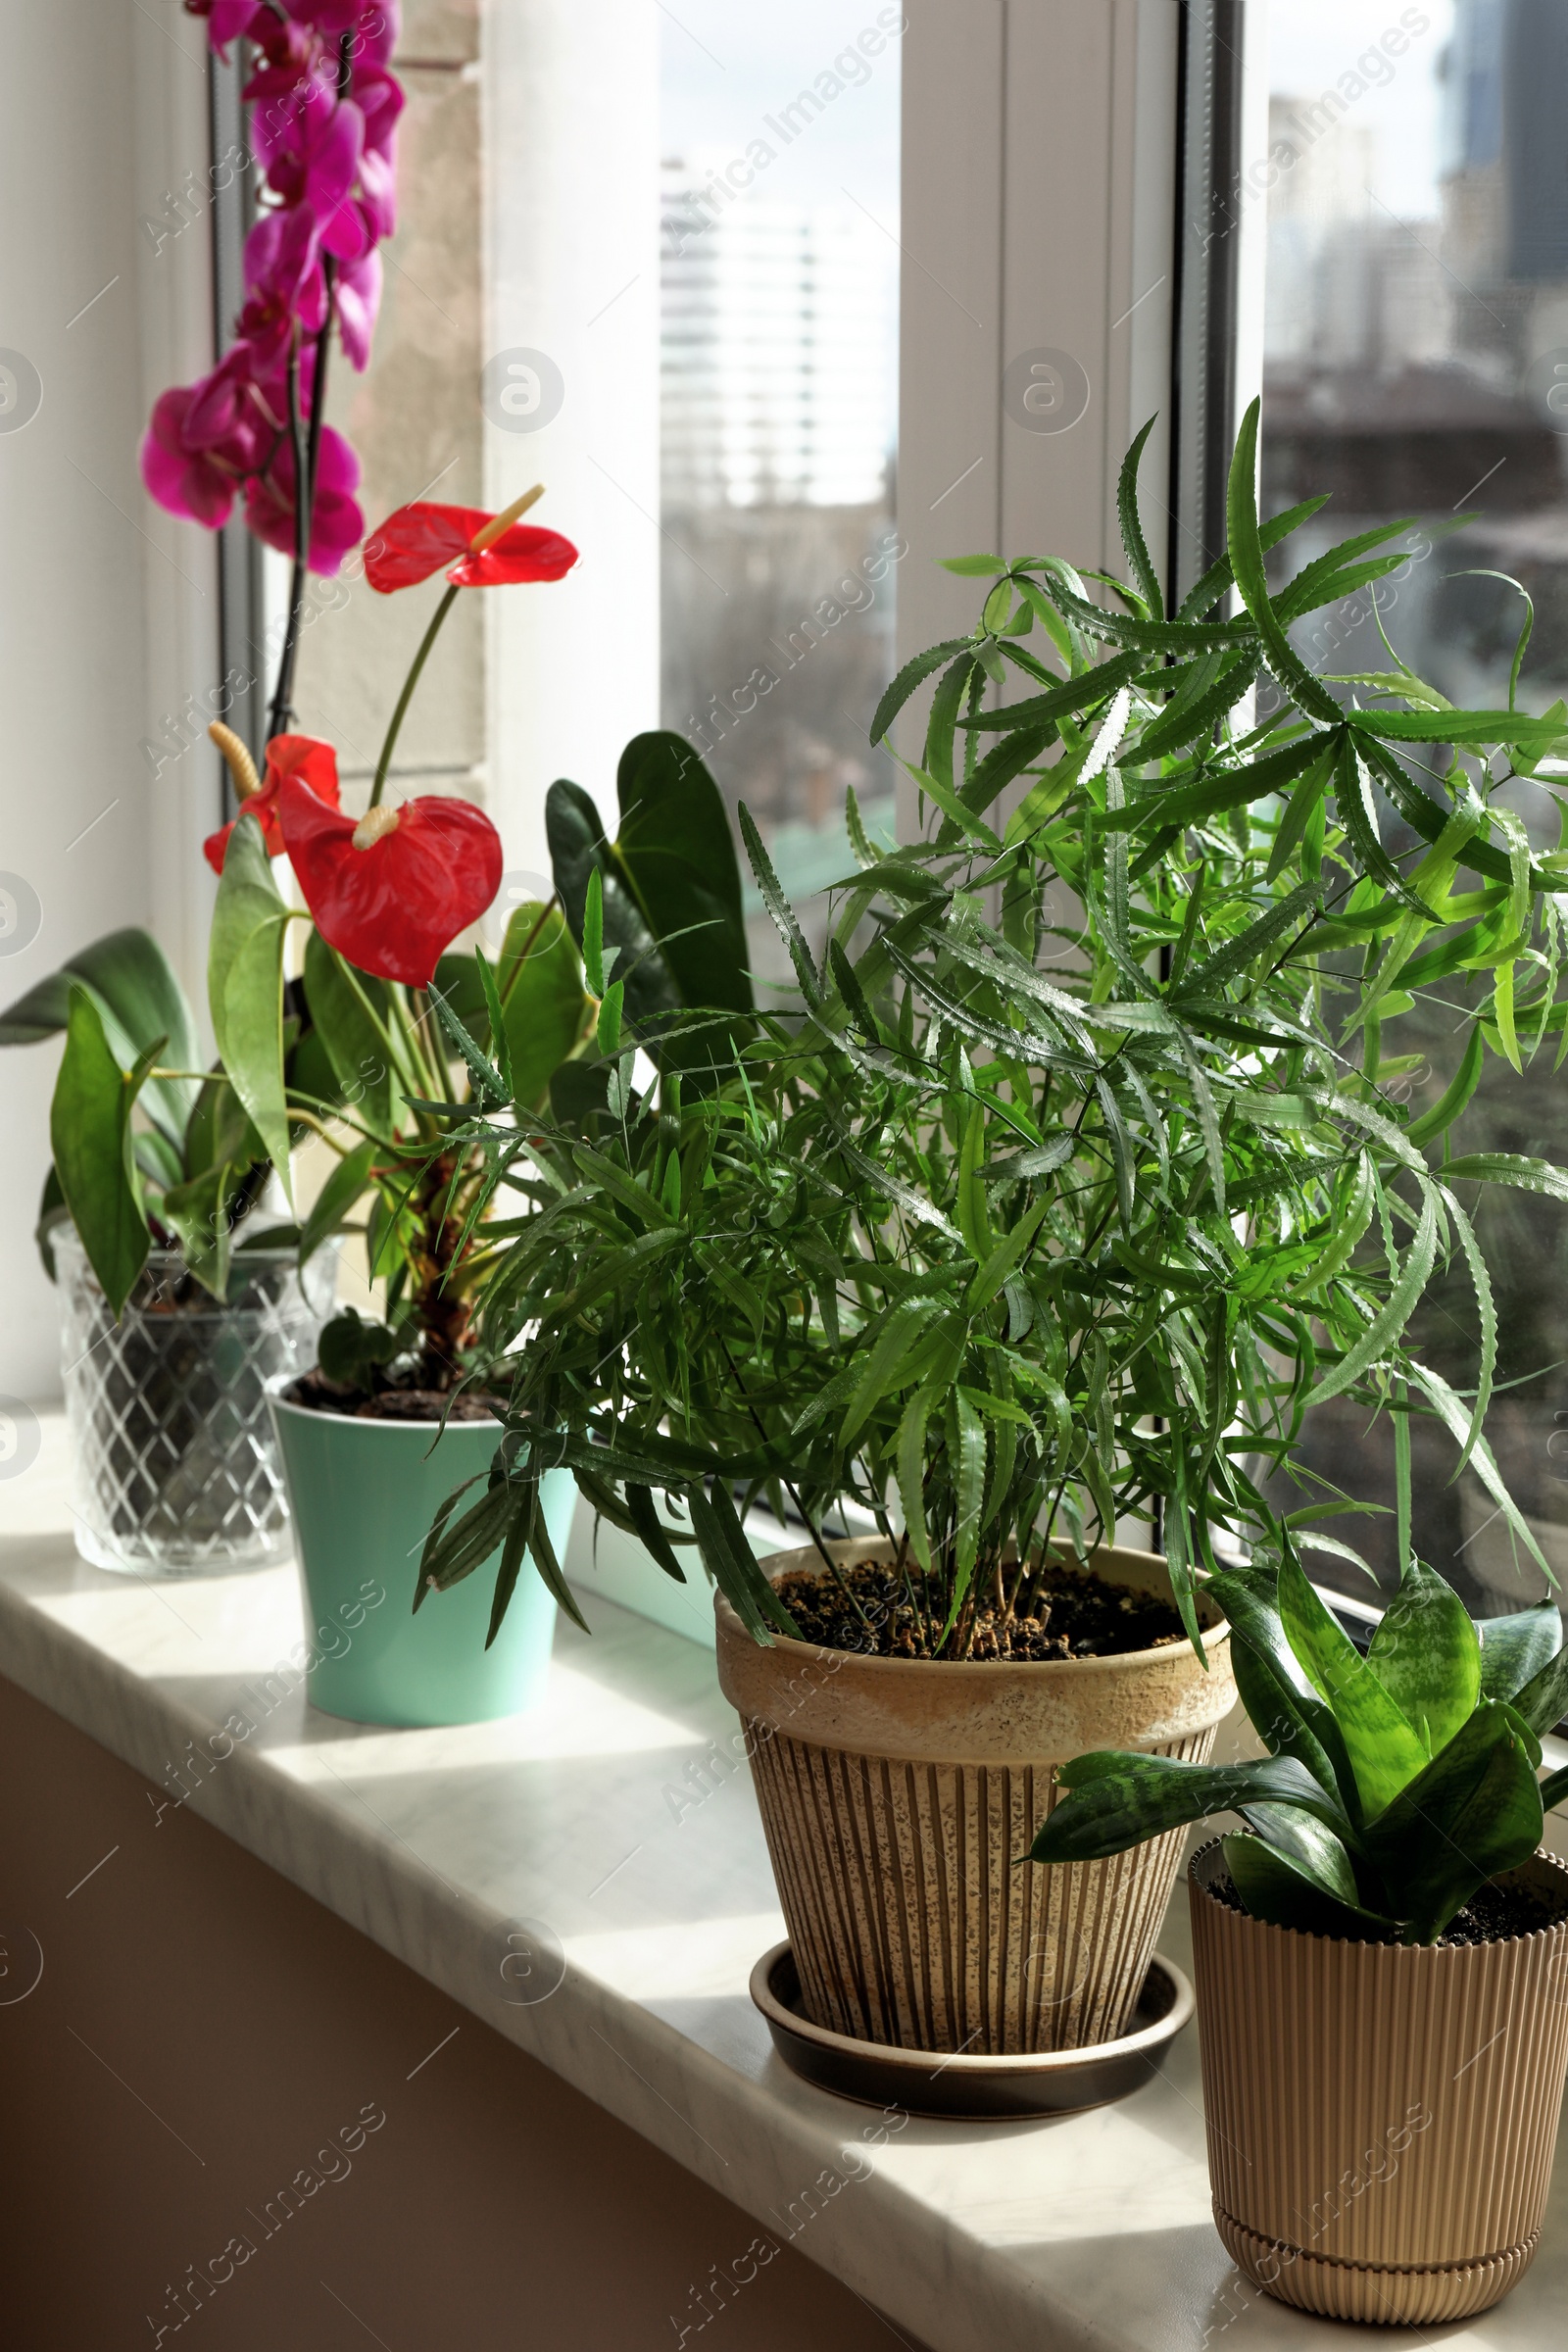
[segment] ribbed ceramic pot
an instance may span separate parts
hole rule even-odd
[[[348,1720],[404,1728],[482,1721],[522,1712],[542,1699],[548,1682],[557,1607],[527,1555],[495,1643],[485,1646],[501,1549],[447,1592],[430,1593],[416,1616],[413,1607],[420,1550],[438,1509],[456,1488],[488,1472],[500,1431],[491,1420],[437,1424],[352,1417],[299,1406],[287,1400],[285,1380],[269,1389],[292,1508],[312,1656],[306,1675],[310,1702]],[[558,1558],[564,1554],[577,1496],[571,1472],[554,1469],[542,1481],[543,1508]]]
[[[1119,2036],[1137,2002],[1181,1860],[1179,1831],[1110,1860],[1043,1868],[1017,1865],[1054,1800],[1054,1767],[1091,1748],[1111,1747],[1204,1761],[1235,1696],[1227,1628],[1210,1608],[1207,1672],[1187,1642],[1123,1655],[1032,1663],[925,1661],[860,1655],[784,1639],[760,1647],[720,1595],[716,1601],[719,1684],[739,1712],[807,2013],[815,2025],[856,2038],[937,2052],[1022,2053],[1079,2047]],[[1170,1592],[1163,1559],[1119,1547],[1092,1555],[1097,1573],[1139,1592]],[[845,1562],[891,1557],[891,1545],[876,1539],[829,1546]],[[765,1561],[772,1578],[821,1565],[813,1548]]]
[[[1195,1855],[1190,1873],[1194,1958],[1214,2222],[1234,2261],[1266,2294],[1314,2314],[1417,2327],[1461,2320],[1491,2307],[1518,2281],[1537,2252],[1568,2061],[1568,1921],[1501,1942],[1446,1948],[1376,1945],[1280,1929],[1235,1910],[1207,1890],[1226,1866],[1217,1840]],[[1568,1869],[1544,1850],[1501,1881],[1529,1883],[1568,1907]]]

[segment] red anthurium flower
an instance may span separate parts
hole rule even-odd
[[[373,589],[385,594],[421,581],[446,565],[448,579],[454,586],[478,587],[527,581],[553,581],[562,577],[579,559],[575,546],[556,531],[514,522],[478,551],[473,545],[501,518],[485,511],[416,501],[395,512],[372,533],[365,548],[366,576]]]
[[[440,954],[495,900],[504,867],[500,838],[487,816],[467,802],[433,796],[371,808],[358,821],[323,803],[297,774],[283,777],[277,797],[282,835],[305,899],[321,936],[362,972],[418,988],[430,984]]]
[[[258,786],[242,746],[237,755],[249,776],[249,786],[227,744],[222,746],[243,801],[242,812],[258,817],[270,858],[282,854],[285,846],[278,818],[278,794],[284,778],[296,778],[324,806],[335,811],[340,800],[335,751],[327,742],[301,735],[284,734],[273,737],[267,746],[266,774]],[[206,839],[203,850],[214,871],[221,875],[228,843],[238,817]]]

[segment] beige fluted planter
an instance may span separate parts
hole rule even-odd
[[[1091,1748],[1113,1747],[1204,1761],[1235,1696],[1227,1630],[1211,1605],[1204,1614],[1207,1672],[1186,1642],[1118,1656],[1030,1663],[953,1663],[862,1656],[785,1639],[761,1648],[720,1595],[716,1601],[719,1683],[740,1715],[807,2013],[817,2026],[858,2038],[939,2052],[1008,2054],[1079,2047],[1120,2035],[1139,1995],[1178,1870],[1184,1835],[1178,1831],[1111,1860],[1044,1868],[1018,1862],[1054,1800],[1054,1767]],[[1095,1553],[1091,1564],[1111,1582],[1169,1594],[1165,1563],[1154,1555],[1121,1548]],[[890,1557],[890,1545],[876,1539],[830,1546],[845,1562]],[[819,1563],[811,1548],[775,1555],[763,1565],[773,1578]]]
[[[1209,2164],[1217,2229],[1235,2262],[1268,2295],[1333,2318],[1420,2326],[1460,2320],[1491,2307],[1518,2281],[1537,2252],[1568,2059],[1568,1921],[1501,1943],[1448,1948],[1375,1945],[1284,1930],[1233,1910],[1205,1889],[1225,1867],[1217,1841],[1193,1857],[1190,1893]],[[1568,1869],[1543,1850],[1510,1876],[1568,1897]]]

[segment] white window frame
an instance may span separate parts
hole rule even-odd
[[[1140,471],[1145,524],[1152,554],[1178,595],[1191,584],[1236,416],[1260,381],[1262,204],[1242,202],[1229,188],[1243,158],[1266,143],[1266,43],[1260,12],[1233,0],[910,0],[905,44],[899,520],[910,550],[899,572],[898,659],[972,626],[975,585],[939,569],[941,558],[970,552],[1063,554],[1082,567],[1123,568],[1115,487],[1124,452],[1145,419],[1157,417]],[[1008,361],[1035,348],[1067,351],[1089,378],[1089,404],[1069,430],[1027,432],[1004,410],[1002,387]],[[1241,332],[1227,327],[1215,290],[1232,284]],[[1228,119],[1217,120],[1213,99],[1225,89],[1224,65],[1235,96]]]

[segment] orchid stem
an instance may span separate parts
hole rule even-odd
[[[449,585],[438,606],[416,655],[392,714],[377,764],[368,803],[373,808],[380,804],[393,754],[403,721],[426,661],[449,611],[459,592],[458,585]]]
[[[295,494],[295,543],[288,616],[267,728],[268,741],[283,731],[292,712],[291,700],[295,658],[303,615],[311,520],[308,468],[308,448],[300,401],[300,354],[298,344],[290,352],[287,374],[288,425],[294,465]]]
[[[296,528],[289,613],[267,730],[269,739],[284,731],[293,716],[292,698],[295,664],[303,623],[321,435],[323,423],[330,330],[334,314],[335,259],[327,255],[322,263],[326,302],[325,315],[316,342],[316,359],[308,431],[299,405],[299,351],[291,357],[289,371],[289,419],[295,468]]]

